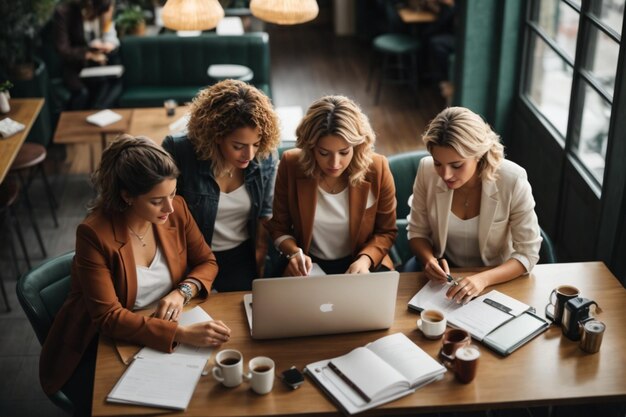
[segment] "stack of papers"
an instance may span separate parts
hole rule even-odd
[[[6,119],[0,120],[0,135],[3,139],[11,136],[23,130],[25,127],[24,125],[7,117]]]
[[[112,124],[122,119],[122,116],[119,114],[107,109],[96,113],[91,115],[86,118],[87,122],[102,127]]]
[[[109,402],[150,406],[181,410],[186,410],[207,362],[213,350],[212,348],[198,348],[190,345],[180,344],[173,353],[164,353],[148,348],[141,349],[136,355],[133,361],[107,397]],[[182,326],[211,320],[210,316],[199,306],[191,310],[183,313],[179,322]]]
[[[82,78],[99,77],[103,77],[107,76],[120,78],[124,71],[124,67],[121,65],[110,65],[108,66],[101,66],[87,67],[82,69],[79,76]]]

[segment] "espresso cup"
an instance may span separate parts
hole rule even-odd
[[[578,297],[580,295],[580,291],[575,287],[568,285],[562,285],[554,289],[553,289],[549,297],[549,304],[545,308],[545,314],[547,318],[557,325],[561,325],[564,307],[568,300]]]
[[[164,101],[164,107],[166,111],[166,115],[169,117],[174,116],[176,111],[177,103],[174,99],[169,99]]]
[[[273,360],[267,357],[259,356],[250,360],[248,365],[249,369],[248,373],[244,375],[245,379],[249,381],[252,390],[256,393],[262,395],[269,393],[272,390],[275,377],[275,365]]]
[[[444,334],[442,343],[442,347],[440,351],[440,357],[444,362],[449,361],[453,361],[455,357],[455,353],[459,348],[471,344],[471,338],[470,334],[466,331],[462,329],[448,329]]]
[[[417,322],[417,326],[427,339],[438,339],[445,333],[447,321],[443,312],[433,309],[423,310]]]
[[[452,368],[458,381],[462,383],[469,383],[475,378],[480,355],[480,351],[477,346],[473,344],[469,344],[461,347],[456,350]]]
[[[212,370],[213,377],[220,382],[226,387],[235,387],[241,384],[243,379],[243,356],[239,351],[231,349],[225,349],[217,353],[215,360],[216,364]]]

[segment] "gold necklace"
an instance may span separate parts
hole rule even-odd
[[[147,227],[143,234],[141,234],[141,235],[137,233],[128,225],[128,228],[131,233],[141,242],[142,246],[142,247],[146,247],[147,244],[144,242],[144,238],[149,230],[150,229],[150,225]]]
[[[329,189],[329,193],[334,194],[340,190],[342,186],[342,178],[344,177],[339,177],[333,186],[331,186],[329,182],[326,180],[328,179],[325,175],[324,177],[323,175],[322,180],[330,190]],[[336,189],[334,188],[338,186],[339,184],[339,186],[338,190],[334,190]]]
[[[224,170],[221,174],[220,176],[224,176],[222,177],[229,176],[227,177],[231,178],[233,177],[233,173],[234,167],[231,167],[230,170]]]

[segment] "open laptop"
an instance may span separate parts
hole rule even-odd
[[[397,270],[367,274],[345,274],[303,277],[270,278],[253,280],[252,293],[244,295],[244,304],[253,339],[267,339],[352,332],[388,328],[393,324],[399,277]]]

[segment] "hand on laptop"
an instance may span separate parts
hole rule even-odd
[[[289,259],[285,273],[286,276],[308,276],[312,268],[312,262],[311,258],[303,253],[300,248],[297,253]]]
[[[195,346],[202,347],[219,346],[228,341],[230,337],[230,330],[221,320],[213,320],[205,322],[198,323],[187,326],[178,326],[174,339],[175,341]]]
[[[346,273],[351,274],[362,274],[370,272],[370,268],[372,264],[372,260],[367,255],[362,255],[357,258],[357,260],[352,263],[346,272]]]

